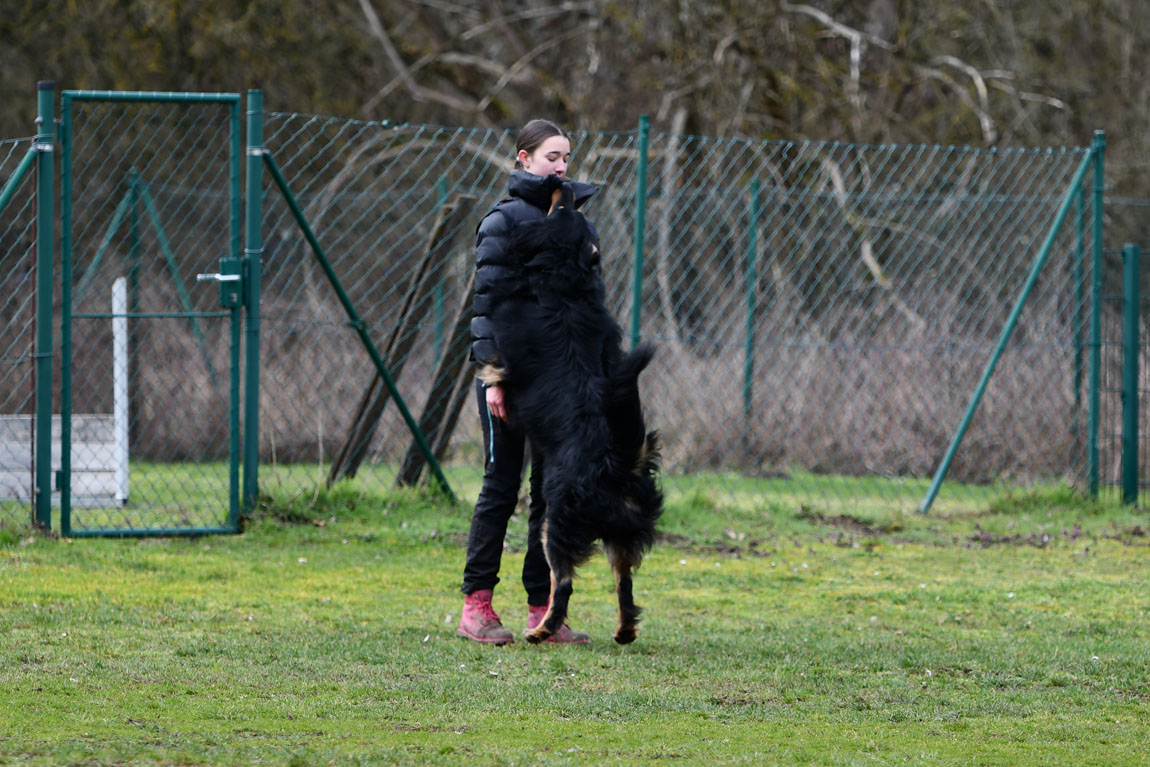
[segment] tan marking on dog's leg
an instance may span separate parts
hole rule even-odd
[[[525,630],[524,636],[527,641],[532,644],[536,644],[545,640],[554,633],[547,629],[547,625],[551,618],[556,590],[556,580],[553,572],[550,579],[551,588],[549,596],[547,609],[539,622],[534,629]]]
[[[639,634],[638,623],[639,608],[634,604],[632,575],[633,563],[628,560],[621,549],[617,545],[609,544],[605,547],[616,581],[616,591],[618,603],[618,625],[613,637],[618,644],[628,644],[634,641]]]
[[[618,564],[618,556],[616,547],[611,544],[605,544],[604,549],[616,583],[617,611],[618,624],[621,625],[623,618],[622,605],[618,603],[618,598],[620,582],[620,574]]]
[[[551,579],[551,589],[549,597],[547,610],[535,628],[525,631],[524,637],[530,644],[537,644],[547,639],[553,633],[545,628],[551,616],[556,587],[556,583],[553,573]]]
[[[548,522],[545,517],[540,530],[540,543],[550,570],[550,591],[546,612],[535,628],[525,631],[524,637],[530,643],[535,644],[541,642],[550,636],[551,632],[547,631],[545,627],[551,615],[556,588],[556,581],[554,571],[547,552],[547,542]]]
[[[551,593],[546,611],[535,629],[525,634],[525,638],[532,643],[540,641],[559,631],[566,620],[575,574],[575,564],[561,551],[554,551],[550,545],[546,545],[545,550],[551,575]]]

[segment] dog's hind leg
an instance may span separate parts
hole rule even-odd
[[[548,609],[536,627],[525,632],[525,640],[533,644],[540,643],[559,631],[566,619],[569,601],[573,591],[574,567],[566,561],[557,567],[550,555],[548,559],[551,564],[551,591]]]
[[[544,551],[551,573],[551,588],[548,609],[536,627],[525,632],[524,637],[531,644],[540,643],[560,630],[566,619],[569,601],[573,591],[573,581],[575,573],[575,562],[569,555],[557,548],[547,535],[547,523],[545,520],[542,535]]]
[[[628,547],[609,541],[605,541],[605,550],[616,580],[616,588],[619,610],[619,619],[618,626],[613,636],[618,644],[629,644],[637,638],[639,632],[638,625],[641,608],[635,604],[633,597],[632,572],[639,565],[639,561]]]

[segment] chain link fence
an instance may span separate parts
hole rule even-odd
[[[1087,183],[1071,188],[1091,154],[1087,149],[999,150],[929,146],[877,146],[705,138],[641,130],[572,134],[574,176],[601,187],[585,210],[600,232],[609,304],[627,334],[656,342],[657,359],[641,381],[650,423],[664,435],[664,482],[669,504],[787,508],[811,515],[918,509],[992,359],[997,361],[934,508],[983,508],[1004,493],[1039,485],[1090,486],[1088,417],[1093,229],[1098,198]],[[240,308],[221,305],[223,290],[196,283],[196,274],[219,271],[218,259],[241,256],[239,191],[240,119],[235,100],[100,100],[66,99],[64,286],[57,313],[64,316],[60,405],[72,415],[74,435],[87,428],[80,416],[99,416],[127,447],[102,468],[128,470],[86,501],[73,443],[74,531],[206,531],[226,528],[238,472]],[[263,140],[408,410],[420,421],[452,489],[465,506],[474,501],[481,483],[482,445],[467,356],[474,230],[482,214],[505,194],[516,132],[382,123],[291,113],[267,113]],[[317,485],[350,479],[370,491],[426,479],[419,451],[349,312],[267,173],[263,175],[260,328],[260,488],[266,492],[311,492]],[[34,264],[30,191],[0,216],[5,268],[3,413],[30,413],[32,366],[19,364],[31,350],[31,275]],[[1099,480],[1106,487],[1118,462],[1116,405],[1100,401]],[[1107,340],[1099,347],[1102,381],[1120,381],[1121,349]],[[1007,344],[998,345],[1039,255],[1046,256]],[[1120,328],[1120,304],[1100,306],[1102,328]],[[19,159],[18,141],[0,144],[0,172]],[[1113,277],[1113,257],[1104,254],[1105,281]]]
[[[642,384],[651,422],[663,432],[666,488],[671,502],[802,505],[819,512],[877,504],[907,510],[917,508],[958,426],[1087,150],[1015,150],[749,141],[662,134],[650,136],[645,200],[639,192],[639,132],[573,134],[573,176],[602,186],[586,210],[600,231],[610,303],[622,325],[657,343],[660,352]],[[467,316],[473,230],[481,214],[504,194],[515,133],[359,122],[295,114],[268,114],[266,140],[380,349],[390,349],[400,391],[416,412],[459,388],[433,390],[432,381],[453,321]],[[995,494],[1040,483],[1083,485],[1086,471],[1083,350],[1087,347],[1092,196],[1082,191],[1060,232],[952,465],[938,504],[986,504]],[[322,476],[355,439],[368,442],[354,473],[366,486],[388,487],[396,480],[412,440],[394,408],[383,408],[368,429],[355,430],[372,392],[374,372],[281,204],[269,199],[264,267],[262,411],[266,486],[302,472]],[[464,499],[474,500],[482,463],[474,401],[463,396],[460,417],[443,452],[446,470]],[[417,289],[420,267],[437,275],[431,289]],[[641,269],[635,274],[637,238],[642,240]],[[646,224],[635,232],[640,205]]]
[[[33,138],[0,141],[0,184],[5,202],[0,208],[0,528],[26,526],[32,514],[34,481],[33,472],[35,315],[36,240],[35,179],[28,167]]]
[[[1098,433],[1099,455],[1098,487],[1100,492],[1118,497],[1121,493],[1122,449],[1123,366],[1116,361],[1121,359],[1124,341],[1123,248],[1127,243],[1139,246],[1143,264],[1150,249],[1150,200],[1116,196],[1105,199],[1105,246],[1102,253],[1102,263],[1100,299],[1103,303],[1102,358],[1111,362],[1101,368],[1099,387],[1100,428]],[[1138,380],[1138,436],[1138,504],[1145,507],[1143,491],[1150,483],[1150,431],[1150,410],[1147,406],[1147,383],[1150,379],[1150,328],[1144,318],[1150,317],[1150,269],[1142,266],[1140,278],[1140,350]]]

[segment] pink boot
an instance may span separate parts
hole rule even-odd
[[[492,606],[493,591],[489,589],[476,591],[466,595],[457,635],[479,642],[502,645],[512,642],[514,637],[509,630],[503,627],[498,616]]]
[[[573,631],[565,622],[558,631],[544,641],[549,643],[562,644],[586,644],[591,641],[590,636],[585,633]],[[534,629],[542,620],[548,609],[547,605],[529,605],[528,624],[528,630]]]

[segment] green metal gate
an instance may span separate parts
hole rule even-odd
[[[241,179],[243,148],[241,103],[239,94],[153,93],[63,91],[61,101],[60,467],[57,475],[61,533],[67,536],[177,535],[237,531],[240,508],[241,348],[244,306]]]
[[[23,139],[0,141],[0,270],[0,462],[0,529],[20,527],[38,519],[35,508],[36,476],[37,383],[42,374],[44,382],[50,381],[50,357],[40,345],[49,337],[37,332],[39,328],[51,328],[51,301],[40,298],[51,293],[51,273],[37,266],[51,263],[51,228],[36,226],[39,214],[51,217],[50,188],[46,196],[36,194],[39,187],[52,181],[52,122],[43,118],[52,116],[52,83],[39,82],[40,135]],[[41,210],[40,201],[47,200],[46,210]]]

